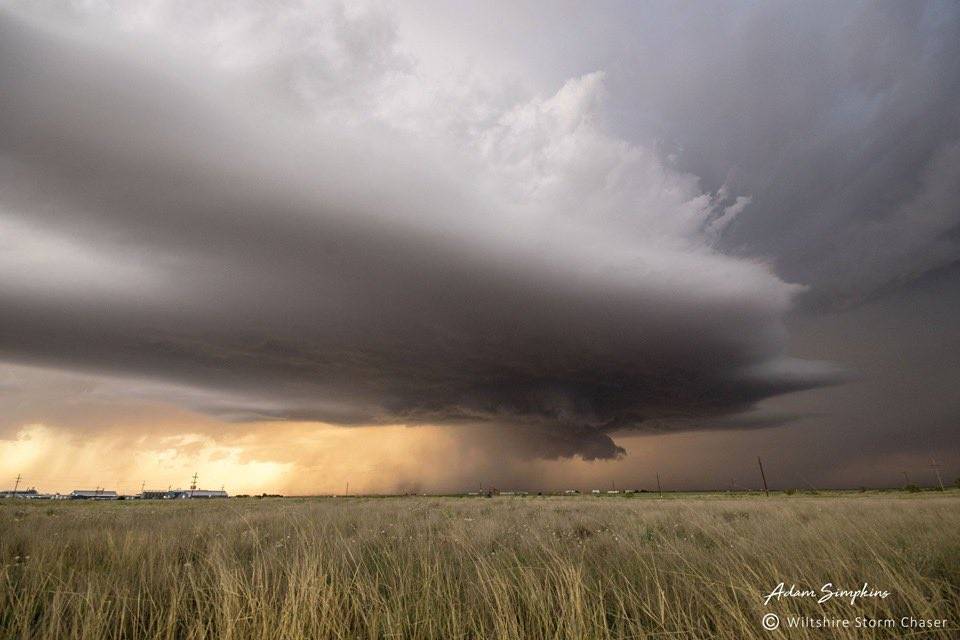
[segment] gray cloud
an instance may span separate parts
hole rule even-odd
[[[366,94],[345,82],[312,84],[293,109],[285,96],[266,92],[262,73],[230,73],[183,50],[174,56],[106,30],[97,38],[63,22],[1,15],[0,25],[0,221],[2,225],[0,351],[3,359],[167,381],[203,390],[170,397],[195,408],[237,419],[314,419],[340,424],[487,424],[508,435],[530,456],[604,458],[620,454],[610,434],[649,425],[695,428],[698,419],[720,426],[765,398],[835,381],[836,369],[786,358],[782,319],[800,287],[784,283],[762,263],[715,251],[718,231],[751,206],[701,192],[693,176],[668,167],[652,149],[614,138],[597,122],[604,75],[590,74],[568,81],[556,94],[519,100],[494,118],[485,114],[438,126],[438,137],[423,136],[409,110],[355,117],[355,112],[386,101],[396,90],[371,71]],[[349,51],[376,66],[381,31],[373,29]],[[349,86],[350,100],[315,99],[315,87]]]
[[[622,126],[632,131],[645,130],[675,146],[678,166],[701,177],[707,189],[726,185],[734,193],[750,194],[751,203],[725,232],[720,248],[729,253],[770,256],[782,278],[810,285],[807,303],[837,307],[855,305],[893,287],[909,284],[927,272],[948,266],[960,259],[960,109],[960,11],[954,2],[857,2],[841,4],[734,5],[721,10],[692,13],[664,12],[656,24],[666,36],[655,39],[664,64],[643,65],[641,52],[624,61],[622,95],[633,102]]]
[[[414,12],[417,23],[408,26],[418,37],[428,39],[432,30],[444,34],[439,42],[422,45],[426,51],[455,46],[480,59],[485,51],[501,65],[512,63],[518,73],[546,84],[594,68],[606,69],[610,100],[605,111],[619,134],[638,143],[656,143],[678,168],[698,176],[705,191],[725,190],[729,203],[746,196],[751,202],[723,232],[719,246],[725,253],[769,258],[783,279],[809,285],[806,303],[820,307],[847,307],[911,282],[929,271],[949,266],[960,258],[958,194],[960,125],[960,9],[955,2],[813,2],[795,3],[728,2],[707,7],[666,2],[608,2],[600,10],[588,3],[518,3],[488,11],[473,7],[464,21],[460,9],[437,7]]]

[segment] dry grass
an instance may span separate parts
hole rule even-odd
[[[0,507],[0,637],[66,639],[436,638],[564,639],[569,638],[743,638],[904,637],[904,629],[862,630],[792,629],[768,633],[758,624],[764,613],[805,613],[816,617],[947,618],[950,629],[916,634],[921,637],[960,638],[960,494],[745,497],[623,498],[373,498],[114,503],[33,503],[6,500]],[[817,589],[826,582],[853,589],[864,583],[893,592],[888,599],[824,603],[795,599],[763,606],[762,597],[781,581]]]

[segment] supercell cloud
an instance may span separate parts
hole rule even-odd
[[[401,47],[389,15],[289,4],[275,16],[256,4],[231,5],[228,20],[213,2],[200,8],[161,3],[98,14],[58,4],[0,14],[0,355],[7,363],[34,364],[141,381],[141,393],[164,393],[167,401],[233,420],[315,420],[337,424],[478,425],[530,456],[608,458],[624,453],[610,435],[620,431],[756,426],[750,411],[763,399],[835,381],[834,367],[789,359],[783,319],[805,287],[782,279],[763,250],[775,242],[759,233],[751,246],[743,220],[777,193],[751,173],[705,184],[658,141],[617,136],[610,74],[594,68],[563,79],[542,93],[506,80],[436,74]],[[956,146],[937,149],[891,227],[875,226],[877,237],[896,234],[903,216],[919,220],[924,199],[948,198],[957,164]],[[954,249],[945,232],[957,214],[939,209],[932,226],[900,241],[911,256],[935,240],[939,251],[924,268],[940,267]],[[883,262],[881,283],[897,278]]]

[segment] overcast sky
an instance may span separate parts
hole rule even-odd
[[[613,482],[642,485],[660,470],[677,488],[755,486],[755,456],[765,455],[777,486],[859,486],[931,481],[931,456],[951,481],[960,470],[960,123],[960,10],[955,3],[445,3],[151,2],[13,2],[0,15],[0,460],[38,485],[177,482],[193,468],[217,484],[298,492],[335,491],[351,476],[356,490],[456,489],[486,484],[545,488]]]

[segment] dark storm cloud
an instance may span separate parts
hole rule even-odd
[[[851,306],[960,260],[960,7],[954,2],[806,2],[802,3],[733,3],[681,12],[658,5],[653,11],[627,11],[611,40],[629,39],[628,55],[616,54],[620,114],[624,131],[658,136],[674,152],[679,166],[701,177],[706,188],[727,187],[731,193],[750,195],[750,204],[725,233],[720,246],[727,252],[770,257],[785,280],[810,285],[807,302],[832,306]]]
[[[523,226],[491,195],[471,183],[470,163],[376,126],[352,131],[264,114],[254,95],[183,65],[126,43],[102,45],[7,15],[0,15],[0,217],[6,238],[1,281],[0,352],[5,359],[171,381],[208,391],[180,400],[196,408],[237,419],[314,419],[340,424],[494,424],[532,455],[607,458],[622,452],[609,437],[614,431],[715,419],[748,410],[761,399],[835,380],[832,369],[785,359],[781,318],[799,288],[779,281],[761,264],[722,256],[709,248],[709,240],[675,229],[707,225],[718,214],[709,199],[639,151],[594,135],[579,119],[597,77],[569,84],[554,98],[501,119],[488,138],[499,142],[532,117],[551,118],[604,161],[611,155],[647,169],[644,179],[664,190],[650,200],[671,215],[661,228],[647,221],[640,238],[586,222]],[[583,169],[563,189],[592,177]]]

